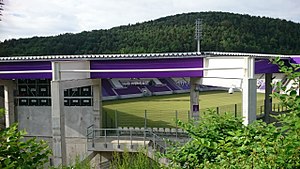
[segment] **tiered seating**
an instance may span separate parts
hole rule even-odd
[[[136,86],[129,86],[125,88],[121,88],[115,89],[115,90],[118,95],[127,95],[136,94],[140,94],[142,93],[138,87]]]
[[[170,87],[169,89],[167,85],[159,85],[151,86],[149,85],[145,87],[149,88],[147,89],[153,93],[160,92],[172,91],[170,89]]]
[[[102,96],[104,97],[109,96],[109,95],[103,87],[102,89]]]
[[[265,86],[266,88],[265,83],[262,83],[260,87],[259,85],[259,89],[261,90],[265,90]]]
[[[159,80],[164,84],[165,84],[171,89],[175,91],[176,90],[181,90],[183,89],[179,88],[171,78],[160,78]]]
[[[190,84],[189,83],[185,83],[180,86],[180,87],[185,90],[189,90],[190,88]]]
[[[162,78],[158,79],[151,79],[149,83],[149,84],[146,85],[142,83],[135,84],[129,85],[132,83],[125,84],[119,82],[118,79],[114,79],[116,80],[108,79],[102,79],[102,95],[104,100],[108,100],[121,99],[139,97],[155,95],[163,95],[175,93],[186,92],[186,91],[177,84],[176,83],[172,78]],[[188,85],[188,82],[184,81],[187,85]],[[122,80],[125,81],[126,83],[126,80]],[[125,86],[127,87],[122,87]]]
[[[104,97],[107,96],[116,96],[116,94],[113,90],[113,86],[111,84],[108,79],[102,79],[102,93]]]

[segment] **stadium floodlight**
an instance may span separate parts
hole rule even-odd
[[[197,51],[198,53],[202,52],[200,50],[200,44],[202,33],[202,22],[200,18],[198,18],[197,20],[196,18],[195,27],[196,27],[195,30],[195,38],[197,41]]]

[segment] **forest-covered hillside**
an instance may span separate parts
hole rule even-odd
[[[56,36],[46,37],[35,37],[26,39],[8,40],[0,43],[0,56],[31,55],[77,54],[141,53],[174,52],[189,52],[196,51],[195,30],[195,21],[198,17],[202,19],[203,34],[201,44],[201,51],[225,51],[270,53],[291,54],[300,54],[300,24],[284,20],[261,17],[220,12],[200,12],[194,13],[180,14],[166,17],[151,21],[124,26],[115,27],[107,30],[100,30],[86,31],[76,34],[69,33]]]

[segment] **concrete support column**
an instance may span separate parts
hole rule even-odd
[[[272,93],[272,73],[266,73],[265,76],[265,97],[264,102],[265,100],[264,105],[265,115],[264,119],[266,123],[269,123],[270,122],[269,118],[270,120],[269,116],[272,110],[272,100],[270,96]]]
[[[54,62],[52,65],[53,72],[52,77],[53,75],[53,81],[51,81],[51,90],[52,112],[52,145],[53,157],[52,161],[54,166],[59,166],[60,164],[65,165],[67,164],[66,146],[65,129],[65,124],[64,103],[64,93],[62,85],[60,81],[60,68],[59,64]]]
[[[16,121],[15,114],[14,96],[15,84],[12,80],[2,80],[0,83],[1,84],[4,86],[4,101],[5,119],[5,124],[6,128],[8,127]]]
[[[257,105],[256,84],[257,84],[256,79],[252,79],[248,78],[250,79],[244,79],[243,84],[243,93],[242,91],[243,97],[243,110],[244,124],[247,125],[251,123],[256,120],[256,109]]]
[[[101,79],[94,79],[93,82],[93,114],[92,118],[93,117],[92,121],[96,129],[97,128],[101,128],[103,127],[102,120],[102,94]]]
[[[244,120],[243,124],[246,125],[247,125],[256,120],[256,112],[257,98],[256,93],[257,95],[257,90],[256,86],[257,82],[256,79],[252,78],[254,77],[254,70],[255,58],[251,57],[246,57],[244,58],[245,62],[245,65],[243,83],[242,88],[243,86],[242,95],[243,93],[242,99],[243,97],[243,103],[242,101],[243,108],[242,115],[243,113]]]
[[[199,77],[191,77],[190,80],[190,119],[197,120],[199,120],[199,112],[200,108],[199,103],[199,90],[198,85],[200,84],[201,78]]]

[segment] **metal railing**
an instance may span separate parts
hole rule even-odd
[[[186,134],[182,134],[178,133],[178,130],[172,130],[168,131],[170,132],[174,131],[174,133],[170,135],[163,137],[159,135],[159,131],[154,129],[144,128],[95,128],[93,124],[87,128],[87,138],[91,145],[91,149],[97,149],[96,144],[100,143],[104,145],[102,150],[104,151],[108,149],[109,145],[114,145],[116,149],[122,149],[120,145],[126,145],[129,151],[135,151],[138,147],[142,146],[148,149],[150,149],[164,153],[167,147],[171,145],[170,143],[173,142],[185,143],[190,139]]]
[[[163,128],[177,128],[177,120],[182,120],[180,121],[186,122],[190,121],[190,112],[187,110],[176,110],[172,111],[166,110],[161,110],[157,111],[153,110],[134,110],[132,114],[120,111],[116,109],[116,110],[105,109],[103,112],[103,119],[102,123],[104,127],[109,128],[128,127],[133,126],[137,127],[152,128],[156,127]],[[200,117],[207,113],[208,110],[213,110],[216,114],[221,115],[228,114],[226,115],[231,115],[235,117],[242,117],[242,103],[237,104],[232,104],[200,109],[199,113]],[[262,117],[265,115],[264,100],[258,100],[257,103],[256,113],[258,117]],[[272,103],[272,112],[284,112],[288,109],[280,104],[280,103]],[[141,116],[137,116],[138,113]]]

